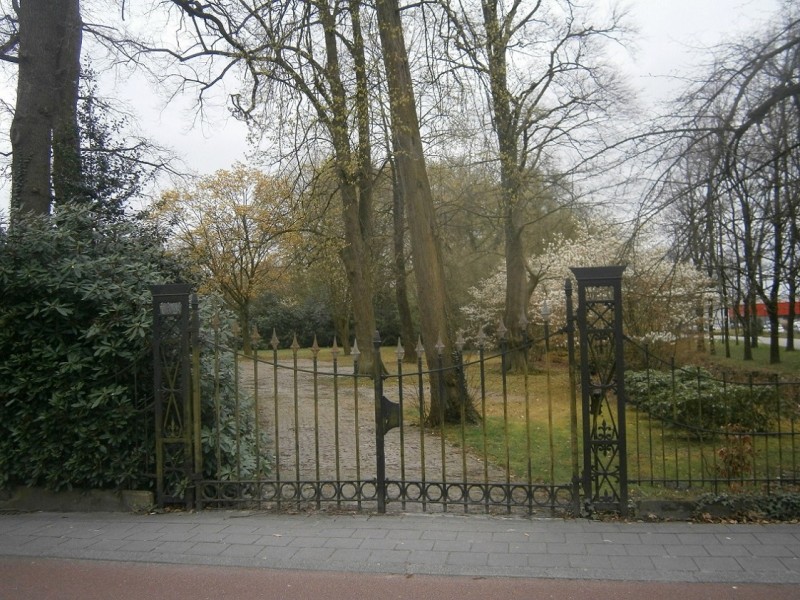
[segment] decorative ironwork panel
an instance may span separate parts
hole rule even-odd
[[[583,417],[583,452],[584,456],[583,479],[585,501],[589,510],[611,510],[626,514],[628,497],[627,488],[627,465],[625,435],[624,365],[621,290],[621,279],[625,266],[611,266],[588,268],[572,268],[578,282],[578,322],[581,363],[581,386]]]
[[[190,286],[185,284],[154,285],[151,289],[153,300],[153,339],[154,381],[157,501],[159,506],[171,503],[184,503],[191,506],[190,483],[194,471],[192,445],[192,419],[190,353],[190,311],[189,302]]]

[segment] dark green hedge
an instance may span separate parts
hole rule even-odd
[[[691,430],[713,431],[732,426],[749,431],[768,431],[778,417],[774,388],[770,386],[748,386],[723,382],[713,378],[709,372],[699,367],[690,367],[667,371],[650,370],[625,372],[625,384],[628,401],[651,416],[671,425]]]
[[[151,401],[150,302],[149,286],[175,277],[156,237],[135,221],[99,222],[85,209],[63,206],[50,218],[23,218],[10,230],[0,231],[0,487],[10,484],[42,485],[56,489],[68,487],[116,488],[141,486],[148,470],[145,440],[149,434],[146,410]]]

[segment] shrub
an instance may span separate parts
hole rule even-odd
[[[653,417],[675,426],[709,432],[728,427],[749,431],[766,431],[778,416],[771,405],[774,391],[771,387],[751,387],[735,384],[727,384],[715,379],[704,369],[692,367],[669,372],[653,370],[627,372],[625,376],[626,394],[630,402]]]
[[[255,479],[271,472],[273,460],[269,455],[269,437],[263,429],[256,430],[253,398],[237,387],[235,380],[236,372],[232,348],[235,340],[232,331],[235,317],[218,308],[222,302],[212,297],[200,301],[200,356],[202,417],[201,436],[203,443],[203,477],[210,479],[230,480],[238,477],[242,479]],[[206,325],[216,323],[216,331]]]
[[[166,260],[159,238],[133,221],[98,221],[88,210],[64,205],[50,218],[21,218],[11,231],[0,231],[0,487],[16,484],[40,485],[52,488],[151,488],[154,466],[151,331],[152,325],[150,285],[176,280],[179,266]],[[221,405],[221,471],[230,473],[234,465],[240,464],[243,476],[255,475],[253,414],[246,397],[240,401],[239,445],[234,444],[234,369],[231,360],[219,364],[220,383],[216,383],[212,358],[204,358],[201,367],[204,466],[206,478],[216,476],[216,434],[212,432],[215,392]],[[211,356],[211,334],[202,330],[200,339],[203,357]],[[237,462],[236,449],[243,451]]]
[[[131,487],[141,485],[147,469],[148,448],[143,444],[149,433],[145,410],[151,399],[150,312],[149,286],[173,275],[156,237],[129,221],[106,223],[97,221],[87,209],[63,206],[50,218],[19,218],[12,229],[0,235],[0,470],[0,486],[16,483],[54,487]]]

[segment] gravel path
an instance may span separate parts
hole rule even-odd
[[[312,360],[298,360],[296,372],[289,363],[276,368],[270,363],[258,362],[258,395],[261,424],[269,433],[273,444],[278,440],[280,477],[284,480],[327,480],[374,479],[376,475],[373,390],[371,380],[361,378],[359,387],[355,388],[354,377],[340,372],[335,388],[331,365],[320,365],[315,380]],[[421,435],[418,417],[405,421],[402,428],[392,429],[385,435],[386,479],[413,481],[485,481],[484,461],[445,441],[443,446],[441,437],[427,430]],[[252,392],[254,388],[254,369],[251,360],[240,363],[240,386]],[[416,408],[418,392],[410,385],[404,388],[404,402]],[[496,482],[505,481],[505,471],[488,465],[488,480]],[[387,384],[383,395],[396,402],[399,396],[396,380],[392,379],[393,387]],[[277,376],[277,413],[275,407],[275,376]],[[444,476],[442,472],[443,454],[445,469]],[[409,377],[408,384],[416,381]]]

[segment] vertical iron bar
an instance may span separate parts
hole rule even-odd
[[[379,332],[375,330],[373,337],[373,377],[374,399],[375,429],[376,455],[376,481],[377,509],[379,514],[384,514],[386,510],[386,488],[384,434],[382,407],[383,387],[383,382],[381,370],[381,361],[380,357],[381,341]]]
[[[776,408],[777,420],[778,452],[778,464],[777,473],[779,485],[782,485],[782,481],[784,468],[783,461],[783,447],[782,424],[781,393],[780,377],[777,373],[774,377],[775,385]]]
[[[796,384],[793,384],[794,390],[794,396],[793,408],[790,413],[791,443],[792,465],[793,483],[797,481],[797,472],[798,474],[796,439],[797,434],[796,425],[796,408],[800,403],[800,385]]]
[[[339,414],[338,368],[338,357],[339,351],[335,336],[332,344],[333,368],[333,386],[334,430],[335,452],[335,466],[337,493],[337,507],[341,507],[341,487],[340,456]]]
[[[532,454],[530,402],[528,351],[528,344],[527,327],[522,329],[523,359],[523,376],[525,425],[526,445],[526,481],[528,488],[527,498],[528,504],[528,514],[532,514],[533,510],[533,500],[532,485],[533,481],[532,462]]]
[[[552,487],[555,483],[555,445],[554,434],[553,401],[552,386],[550,368],[551,368],[549,350],[550,352],[549,341],[549,324],[546,320],[545,325],[545,370],[548,418],[548,433],[549,455],[549,472],[550,478],[549,482]]]
[[[163,334],[163,329],[161,321],[159,301],[154,290],[152,303],[153,319],[152,350],[153,360],[154,421],[155,430],[154,434],[156,466],[156,501],[159,508],[163,508],[165,495],[164,486],[165,473],[164,462],[163,407],[161,344],[161,338]]]
[[[260,439],[260,433],[259,386],[258,363],[258,349],[260,338],[257,328],[254,326],[251,333],[251,349],[253,358],[254,390],[253,394],[254,430],[254,443],[256,455],[254,478],[260,478],[262,473]]]
[[[501,372],[501,378],[503,409],[503,430],[505,457],[505,471],[506,509],[510,514],[511,504],[511,488],[510,484],[511,480],[510,469],[510,450],[507,385],[507,368],[506,363],[508,348],[508,342],[506,336],[507,331],[502,321],[497,331],[500,338]]]
[[[676,387],[676,366],[674,356],[671,360],[672,386],[672,422],[673,420],[672,434],[674,461],[674,475],[676,486],[679,482],[680,477],[679,474],[678,439],[678,425]]]
[[[615,374],[618,417],[619,477],[620,495],[620,511],[623,516],[628,516],[628,477],[627,454],[627,394],[625,388],[625,369],[623,321],[622,282],[621,271],[620,276],[614,280],[613,292],[615,313],[614,321],[615,367]]]
[[[757,481],[756,446],[757,436],[755,431],[751,429],[751,441],[754,452],[753,453],[753,486],[757,485]],[[754,396],[754,378],[752,372],[749,376],[749,396],[751,403]],[[741,442],[741,435],[740,440]]]
[[[440,339],[436,344],[437,358],[437,366],[438,374],[437,378],[438,388],[439,419],[440,433],[441,465],[441,478],[442,494],[441,499],[443,503],[443,511],[447,512],[448,507],[447,498],[446,452],[445,437],[445,404],[446,398],[445,393],[443,355],[444,347]]]
[[[635,405],[635,422],[634,427],[636,439],[636,480],[640,486],[642,481],[641,462],[641,436],[640,432],[641,410],[641,403],[637,402]]]
[[[319,420],[319,401],[318,378],[318,359],[319,347],[315,335],[312,346],[313,378],[314,414],[314,431],[315,453],[315,495],[317,510],[321,505],[320,465]]]
[[[202,491],[199,487],[203,472],[202,459],[201,414],[201,391],[200,344],[200,320],[198,294],[192,293],[190,298],[191,310],[191,323],[190,344],[192,355],[192,367],[191,371],[192,389],[192,416],[193,464],[192,483],[194,505],[199,508],[202,501]]]
[[[274,413],[274,438],[275,456],[274,460],[275,478],[275,494],[277,501],[277,506],[280,511],[282,504],[283,491],[281,484],[281,462],[280,439],[280,419],[279,377],[278,354],[279,341],[274,328],[270,342],[272,350],[273,391]]]
[[[654,470],[655,468],[653,446],[653,418],[652,413],[648,409],[648,428],[649,450],[650,485],[653,486],[654,480]],[[648,407],[652,407],[651,398],[650,365],[649,347],[645,345],[645,359],[647,390]]]
[[[240,394],[240,383],[239,378],[240,374],[239,357],[239,353],[237,349],[233,347],[234,383],[234,416],[236,433],[235,437],[236,449],[236,460],[237,478],[242,479],[241,462],[241,442],[239,432],[241,431]]]
[[[299,420],[299,382],[298,359],[299,344],[295,333],[291,347],[293,362],[293,396],[294,440],[295,464],[295,493],[297,501],[297,506],[300,507],[302,495],[301,490],[300,453],[300,442],[299,438],[301,426]]]
[[[587,336],[586,291],[585,286],[579,283],[578,290],[578,304],[577,321],[579,333],[580,358],[581,364],[580,383],[582,399],[583,434],[583,452],[584,456],[583,473],[583,492],[587,502],[591,503],[593,499],[592,476],[593,467],[592,462],[592,410],[590,392],[591,388],[589,364],[589,352]]]
[[[357,507],[360,512],[362,505],[363,484],[361,480],[360,445],[360,438],[359,395],[359,383],[358,379],[360,350],[358,348],[357,340],[354,341],[351,351],[353,359],[354,408],[354,425],[356,472],[356,480],[359,487],[357,494]]]
[[[466,386],[461,391],[464,396],[460,404],[460,424],[461,446],[462,472],[462,477],[463,493],[462,498],[464,505],[464,513],[468,512],[468,500],[467,487],[468,479],[466,449],[466,426],[465,422],[466,402]],[[456,341],[457,363],[457,372],[459,384],[460,385],[467,380],[464,371],[463,350],[465,342],[460,332]]]
[[[571,279],[566,277],[564,287],[566,302],[566,327],[569,371],[570,415],[570,441],[571,447],[573,510],[575,516],[580,515],[580,460],[578,426],[577,393],[575,342],[575,320],[573,302],[573,288]]]
[[[401,506],[404,511],[406,508],[406,495],[405,456],[405,430],[404,407],[404,397],[403,370],[402,363],[404,356],[404,350],[400,338],[398,338],[397,351],[397,370],[398,392],[398,398],[400,417],[400,475],[401,497]]]
[[[214,404],[215,456],[216,463],[215,478],[217,481],[221,480],[221,410],[220,387],[220,345],[219,334],[220,324],[218,314],[215,313],[212,324],[214,331]],[[241,474],[237,471],[237,479],[241,479]],[[237,461],[238,459],[238,447],[237,449]]]
[[[425,351],[420,337],[418,343],[415,349],[417,356],[417,382],[419,402],[419,424],[420,446],[421,476],[421,486],[420,495],[422,499],[422,510],[426,513],[428,493],[426,478],[425,432],[426,423],[425,416],[424,398],[423,359]]]
[[[485,335],[482,328],[478,335],[479,360],[480,370],[481,406],[482,450],[483,448],[483,479],[484,493],[485,513],[489,513],[490,500],[488,466],[489,462],[488,449],[486,402],[486,386],[485,363]]]

